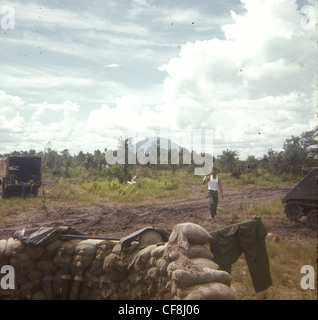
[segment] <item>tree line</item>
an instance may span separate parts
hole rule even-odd
[[[304,132],[299,136],[293,136],[285,141],[280,152],[270,149],[261,158],[257,158],[253,155],[249,155],[246,160],[240,160],[238,151],[232,150],[226,150],[216,157],[213,156],[213,160],[214,166],[218,167],[219,171],[229,173],[234,177],[239,178],[242,174],[249,173],[258,174],[266,172],[276,175],[288,174],[301,176],[303,169],[317,166],[317,146],[318,126],[313,130]],[[138,162],[134,165],[126,163],[120,165],[116,164],[111,166],[106,162],[105,153],[97,149],[92,153],[81,151],[77,154],[72,155],[68,149],[59,152],[52,149],[49,142],[44,151],[36,152],[36,150],[22,151],[15,151],[9,154],[0,155],[0,157],[16,155],[19,156],[40,156],[42,159],[42,171],[47,174],[64,177],[79,177],[84,176],[94,179],[100,178],[111,179],[116,177],[121,181],[125,181],[130,178],[131,168],[139,165]],[[177,170],[181,168],[188,167],[190,171],[194,167],[193,158],[193,150],[191,153],[191,164],[184,164],[182,160],[182,149],[179,153],[180,160],[178,164],[171,164],[170,160],[168,164],[162,164],[158,161],[156,165],[152,164],[147,164],[147,166],[161,170]],[[118,141],[118,148],[124,148],[128,152],[130,140],[120,138]],[[171,151],[169,151],[169,160]]]
[[[317,146],[318,127],[313,130],[304,132],[299,136],[293,136],[285,141],[283,145],[282,151],[276,151],[270,148],[262,158],[257,158],[253,155],[248,156],[246,160],[242,161],[239,159],[238,152],[229,150],[223,151],[222,154],[217,157],[215,163],[220,166],[220,169],[226,172],[230,172],[232,176],[239,178],[242,173],[256,173],[260,171],[264,172],[268,172],[275,175],[288,174],[297,175],[301,175],[303,169],[317,166],[317,153],[318,149]]]

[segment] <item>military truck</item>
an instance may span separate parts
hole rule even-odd
[[[37,196],[39,186],[42,184],[41,179],[41,158],[36,156],[8,156],[10,157],[0,158],[0,176],[1,198],[7,198],[13,196],[21,196],[23,185],[33,179],[35,186],[31,192],[35,196]]]
[[[317,231],[318,225],[317,219],[318,215],[318,168],[310,169],[308,174],[304,176],[302,180],[290,191],[286,194],[282,201],[285,205],[284,211],[287,218],[293,221],[297,221],[303,216],[305,216],[308,227]]]

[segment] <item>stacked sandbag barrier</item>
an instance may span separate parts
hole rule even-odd
[[[218,265],[213,262],[213,256],[207,245],[211,239],[210,234],[200,226],[190,223],[183,223],[175,226],[167,242],[160,235],[152,230],[142,233],[137,240],[125,245],[119,241],[88,239],[59,239],[43,246],[37,246],[26,244],[14,238],[0,241],[0,267],[7,265],[12,266],[14,270],[14,289],[0,287],[0,299],[90,299],[94,300],[103,299],[111,300],[161,299],[169,300],[198,299],[235,299],[230,287],[231,276],[227,273],[218,269]],[[8,275],[0,273],[0,280]]]
[[[90,239],[86,240],[77,239],[73,240],[57,240],[45,246],[41,246],[27,245],[16,239],[11,238],[0,241],[0,268],[7,265],[14,267],[14,289],[3,289],[0,285],[0,299],[33,299],[37,300],[64,299],[100,299],[100,288],[101,279],[104,273],[102,268],[104,259],[111,251],[115,244],[111,241]]]
[[[169,262],[167,269],[168,283],[171,283],[171,294],[173,299],[192,300],[226,300],[235,298],[233,293],[230,288],[231,278],[230,274],[224,271],[218,270],[218,265],[212,261],[213,257],[211,252],[207,246],[211,239],[210,235],[205,229],[198,225],[190,223],[183,223],[175,226],[170,236],[164,255]]]

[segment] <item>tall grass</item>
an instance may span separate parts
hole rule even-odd
[[[304,274],[300,273],[302,266],[307,265],[312,265],[317,273],[317,256],[315,243],[294,243],[272,242],[267,242],[267,252],[269,260],[272,285],[265,291],[255,294],[250,276],[243,254],[236,263],[232,265],[232,269],[233,285],[235,289],[237,299],[256,299],[279,300],[317,300],[317,283],[314,289],[309,289],[305,290],[301,288],[300,282]]]
[[[6,199],[2,199],[0,196],[0,219],[17,212],[23,211],[34,210],[43,207],[43,203],[42,199],[38,198],[32,198],[34,197],[24,199],[22,198],[17,197]]]
[[[177,182],[173,180],[159,180],[148,178],[140,178],[136,184],[120,183],[117,178],[110,181],[101,181],[85,182],[81,183],[81,187],[86,191],[94,194],[100,197],[106,198],[110,200],[117,201],[125,201],[125,202],[150,200],[171,197],[177,197],[184,194],[185,188]]]
[[[255,294],[253,287],[252,282],[245,259],[243,254],[232,266],[233,287],[235,288],[237,299],[293,300],[297,299],[312,300],[317,299],[317,282],[314,290],[303,290],[300,285],[301,278],[305,275],[300,273],[302,265],[312,265],[317,273],[317,242],[314,241],[293,243],[280,241],[271,242],[267,241],[266,244],[269,261],[272,280],[272,286],[265,291]],[[236,223],[257,216],[261,217],[264,224],[273,223],[274,219],[282,215],[283,209],[283,205],[280,199],[269,199],[251,203],[240,202],[237,206],[223,211],[222,214],[229,216],[229,223]]]
[[[187,169],[169,170],[159,170],[143,166],[137,169],[133,172],[128,172],[128,176],[134,176],[137,170],[139,177],[136,184],[132,185],[127,183],[127,179],[124,180],[122,174],[118,180],[116,177],[94,174],[78,180],[79,184],[64,184],[61,178],[53,190],[62,198],[60,199],[85,201],[92,202],[94,197],[113,201],[124,202],[143,201],[148,200],[152,201],[157,199],[183,197],[206,192],[206,186],[202,186],[202,176],[197,176],[192,172]],[[220,173],[223,185],[240,185],[252,182],[256,184],[272,185],[275,180],[275,184],[282,183],[286,180],[291,182],[296,177],[276,177],[269,175],[259,176],[245,175],[241,175],[240,179],[232,177],[227,173]],[[273,209],[266,203],[256,208],[261,214],[265,214]],[[250,210],[246,205],[243,209],[248,212]]]
[[[202,178],[188,173],[188,170],[179,170],[175,171],[167,170],[156,170],[147,167],[138,169],[139,177],[136,184],[128,184],[127,181],[121,182],[117,178],[109,179],[101,179],[91,180],[83,179],[79,186],[87,192],[112,201],[125,202],[152,200],[167,198],[177,198],[183,196],[187,196],[194,192],[202,192],[201,184]],[[134,172],[130,175],[133,176]]]
[[[223,183],[231,185],[247,184],[268,185],[286,184],[294,184],[302,179],[303,177],[290,174],[283,174],[277,175],[270,173],[249,173],[241,174],[239,179],[234,177],[229,173],[220,173],[219,175],[222,179]]]
[[[230,216],[230,223],[236,223],[243,219],[248,219],[252,218],[256,216],[263,218],[267,218],[275,216],[282,214],[284,207],[280,199],[268,199],[260,201],[251,203],[242,201],[237,205],[223,210],[224,214]]]

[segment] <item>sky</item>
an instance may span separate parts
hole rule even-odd
[[[280,151],[286,139],[314,129],[317,124],[317,1],[309,0],[155,0],[35,1],[0,1],[0,69],[0,154],[33,149],[39,152],[49,148],[59,151],[67,149],[73,154],[116,147],[118,138],[131,136],[139,140],[164,133],[169,138],[184,143],[187,148],[197,148],[188,144],[193,132],[209,133],[211,142],[204,151],[216,156],[226,149],[237,151],[241,160],[250,155],[261,157],[270,149]]]

